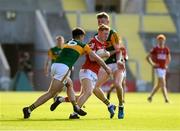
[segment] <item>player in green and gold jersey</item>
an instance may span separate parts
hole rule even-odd
[[[49,75],[49,71],[51,64],[53,64],[54,63],[56,59],[59,55],[61,52],[64,45],[64,37],[59,35],[59,36],[56,37],[57,45],[56,46],[49,49],[48,52],[48,57],[45,63],[44,68],[44,72],[47,77]]]

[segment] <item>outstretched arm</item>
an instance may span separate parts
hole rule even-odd
[[[103,67],[107,73],[108,74],[110,75],[112,73],[111,70],[105,63],[97,54],[96,56],[96,53],[92,51],[92,52],[89,53],[89,56],[94,59],[97,63]]]

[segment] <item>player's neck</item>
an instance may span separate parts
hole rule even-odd
[[[101,38],[97,35],[96,39],[101,43],[103,44],[104,42],[105,41],[101,40]]]
[[[164,48],[166,46],[164,44],[160,45],[159,43],[158,47],[160,48]]]
[[[82,39],[80,38],[74,38],[74,40],[82,42]]]

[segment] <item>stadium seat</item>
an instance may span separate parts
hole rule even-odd
[[[168,13],[168,10],[165,4],[164,0],[146,0],[146,13]]]

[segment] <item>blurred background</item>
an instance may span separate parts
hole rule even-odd
[[[47,90],[51,78],[46,76],[43,71],[45,61],[47,58],[47,51],[52,47],[56,45],[56,35],[63,35],[66,41],[71,39],[71,29],[77,26],[84,28],[86,32],[85,42],[88,42],[91,37],[97,32],[97,26],[96,13],[103,11],[107,12],[110,16],[110,26],[117,31],[122,38],[123,42],[127,49],[129,57],[129,61],[127,63],[127,91],[132,92],[138,91],[139,92],[150,91],[155,80],[151,66],[147,62],[145,58],[147,54],[156,43],[156,35],[163,32],[167,37],[167,45],[170,49],[172,58],[167,74],[167,87],[170,92],[180,92],[180,7],[180,0],[0,0],[0,90],[5,91],[36,91]],[[81,57],[75,65],[75,70],[73,71],[71,76],[74,82],[74,87],[76,91],[80,91],[79,77],[78,75],[81,65],[84,61],[84,57]],[[107,82],[103,87],[104,91],[109,87],[110,82]]]

